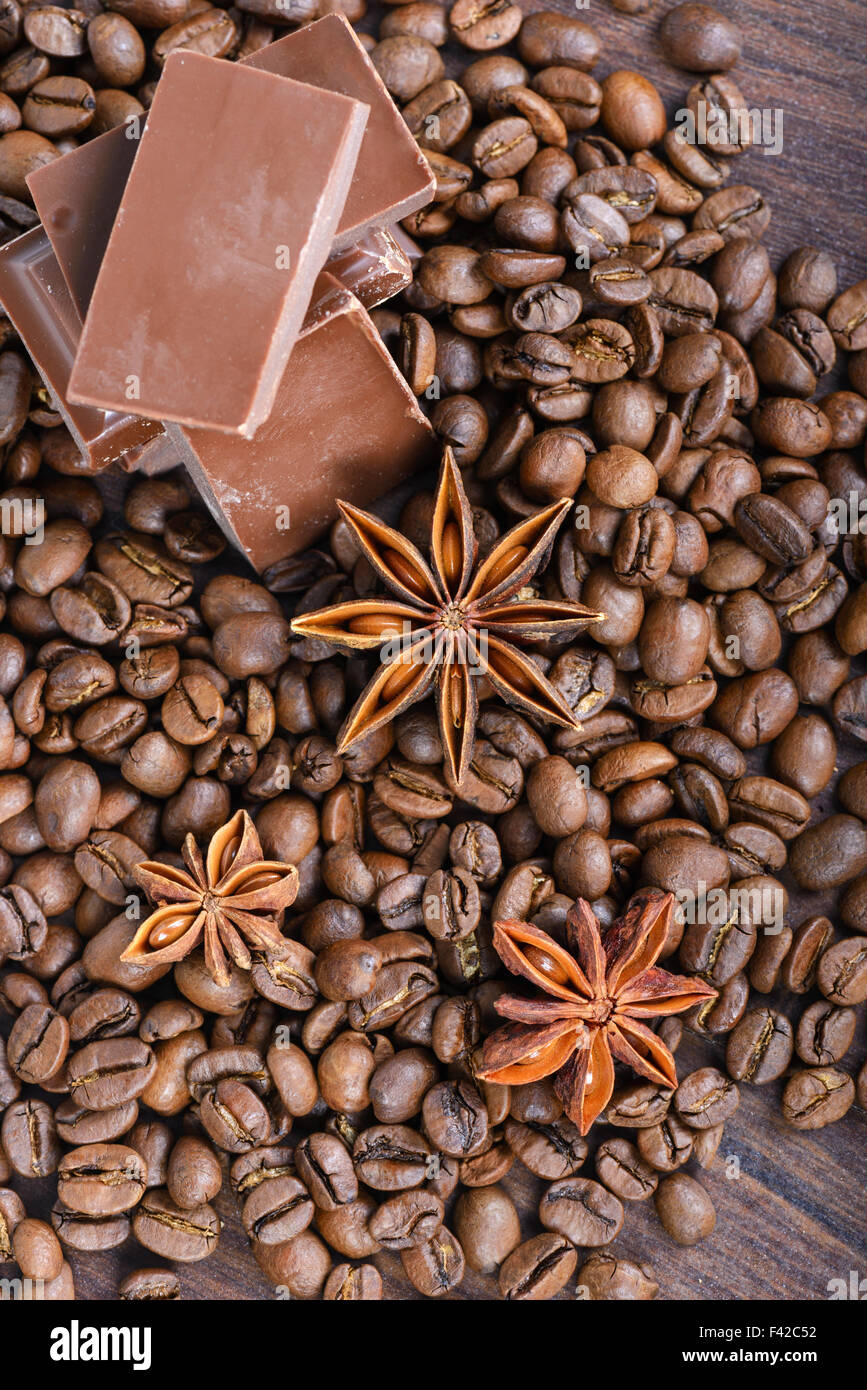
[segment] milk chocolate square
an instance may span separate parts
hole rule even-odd
[[[219,432],[167,425],[167,430],[218,525],[258,571],[319,541],[337,515],[338,497],[365,506],[433,461],[433,430],[383,344],[364,306],[332,277],[321,276],[307,328],[299,338],[283,378],[272,415],[252,441],[239,441]]]
[[[176,52],[167,59],[96,281],[69,386],[70,400],[251,438],[269,416],[316,277],[327,259],[352,176],[368,113],[364,104],[252,68],[188,52]]]
[[[346,17],[331,13],[246,57],[242,64],[360,100],[369,106],[370,112],[355,172],[335,238],[335,251],[356,242],[369,227],[394,224],[432,201],[436,186],[431,169],[378,73]]]
[[[45,232],[39,226],[0,248],[0,300],[47,387],[52,403],[63,418],[90,470],[97,473],[130,450],[139,448],[163,433],[161,423],[136,416],[72,403],[67,399],[68,384],[82,325]]]

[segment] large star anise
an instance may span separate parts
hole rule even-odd
[[[668,935],[674,897],[650,888],[635,895],[623,915],[603,933],[588,903],[580,898],[566,915],[567,950],[533,924],[514,921],[497,922],[494,929],[494,946],[507,968],[540,988],[548,997],[501,996],[494,1005],[500,1015],[514,1020],[485,1039],[477,1074],[483,1080],[512,1084],[532,1082],[556,1073],[554,1087],[570,1118],[584,1135],[611,1099],[614,1082],[614,1058],[649,1080],[674,1089],[677,1083],[674,1058],[659,1037],[642,1020],[681,1012],[718,992],[697,978],[673,975],[654,965]]]
[[[515,646],[554,637],[569,639],[603,616],[577,603],[520,594],[548,557],[555,536],[572,504],[567,497],[519,523],[500,539],[486,559],[478,565],[472,510],[451,449],[445,448],[433,515],[431,549],[432,568],[409,540],[374,517],[344,502],[337,503],[370,564],[395,598],[386,596],[349,601],[297,617],[291,626],[298,635],[318,637],[349,651],[382,649],[382,664],[360,696],[338,734],[338,750],[343,751],[435,690],[441,734],[451,774],[460,782],[470,765],[479,696],[473,677],[481,674],[508,704],[547,721],[571,728],[579,725],[573,711],[531,658]]]
[[[204,936],[205,964],[216,982],[225,987],[230,978],[227,955],[243,970],[251,967],[251,954],[247,944],[278,959],[285,956],[288,944],[275,918],[294,901],[299,887],[296,867],[279,861],[264,860],[258,834],[248,812],[241,810],[213,835],[204,858],[192,834],[186,835],[181,854],[188,871],[153,861],[140,862],[132,872],[157,908],[139,927],[120,959],[137,964],[177,962],[189,954]]]

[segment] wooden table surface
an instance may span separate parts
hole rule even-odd
[[[798,1133],[784,1124],[779,1110],[783,1080],[763,1087],[742,1085],[740,1107],[726,1128],[721,1150],[707,1174],[690,1164],[688,1170],[707,1187],[717,1211],[716,1230],[708,1240],[688,1250],[676,1246],[660,1227],[651,1201],[627,1205],[624,1228],[610,1250],[652,1265],[665,1299],[826,1299],[829,1281],[867,1270],[864,1147],[867,1116],[856,1107],[839,1123],[814,1133]],[[750,105],[783,110],[784,142],[778,157],[754,151],[740,157],[734,181],[755,183],[771,200],[774,215],[765,238],[775,269],[788,251],[806,242],[827,249],[837,258],[841,288],[867,274],[867,147],[864,136],[863,101],[867,37],[862,0],[717,0],[718,6],[735,20],[743,37],[744,55],[734,74]],[[672,118],[692,79],[664,62],[656,36],[657,24],[672,0],[658,0],[647,14],[632,17],[615,11],[609,0],[591,0],[586,9],[562,0],[549,0],[549,6],[591,22],[604,40],[596,78],[621,67],[636,67],[657,82]],[[232,1197],[225,1190],[216,1203],[225,1226],[215,1255],[196,1265],[178,1267],[184,1299],[259,1300],[275,1297],[250,1254]],[[118,1250],[95,1256],[71,1255],[79,1297],[111,1300],[124,1273],[159,1261],[131,1241]],[[518,1205],[525,1238],[541,1230],[535,1210],[545,1185],[516,1164],[503,1183]],[[687,1033],[676,1057],[680,1077],[697,1066],[722,1063],[724,1040],[709,1041]],[[396,1256],[377,1256],[388,1298],[417,1299]],[[468,1272],[453,1300],[497,1298],[495,1280]],[[793,894],[789,920],[795,924],[810,912],[833,911],[833,899]],[[854,1075],[867,1054],[863,1009],[858,1035],[842,1066]],[[53,1197],[53,1183],[27,1184],[27,1207],[43,1210]],[[813,997],[778,996],[771,1000],[794,1020]],[[840,769],[867,755],[863,745],[844,740],[840,744]],[[464,51],[448,47],[449,72],[457,73],[469,60]],[[384,7],[374,4],[360,27],[374,33]],[[817,800],[814,819],[834,808],[833,789]],[[598,1125],[591,1136],[592,1148],[610,1131]],[[574,1279],[560,1298],[575,1298]],[[588,1159],[581,1174],[593,1176],[592,1159]],[[540,6],[519,0],[528,13]]]

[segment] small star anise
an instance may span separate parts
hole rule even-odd
[[[227,986],[230,976],[226,953],[241,969],[251,969],[251,948],[281,959],[289,946],[275,918],[294,901],[299,887],[296,867],[279,861],[264,860],[258,834],[248,812],[241,810],[213,835],[204,858],[192,834],[186,835],[181,854],[188,871],[149,860],[136,865],[133,874],[157,908],[139,927],[120,959],[137,964],[177,962],[189,954],[204,936],[205,964],[218,985]]]
[[[445,448],[433,514],[431,548],[432,568],[409,540],[374,517],[344,502],[337,503],[369,563],[396,599],[385,596],[346,602],[297,617],[291,626],[298,635],[315,636],[349,652],[383,649],[383,662],[351,710],[337,738],[340,753],[435,690],[441,734],[449,768],[457,781],[462,781],[470,764],[478,704],[475,676],[482,675],[507,703],[547,722],[573,728],[580,726],[572,709],[529,656],[519,650],[520,644],[577,635],[603,616],[566,599],[542,599],[520,593],[548,557],[555,536],[573,502],[567,497],[512,527],[479,565],[472,510],[451,449]]]
[[[655,1083],[674,1088],[677,1084],[674,1057],[657,1035],[639,1020],[678,1013],[716,995],[717,991],[697,978],[673,975],[654,965],[669,932],[674,896],[649,888],[633,896],[624,914],[603,933],[588,903],[580,898],[566,915],[566,949],[533,924],[514,921],[496,922],[493,943],[507,969],[529,980],[549,997],[502,996],[494,1003],[498,1013],[514,1021],[486,1038],[477,1072],[479,1079],[513,1085],[532,1082],[556,1073],[554,1086],[568,1116],[584,1135],[608,1103],[614,1087],[614,1058]]]

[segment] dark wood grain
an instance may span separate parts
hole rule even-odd
[[[867,1268],[867,1220],[864,1197],[864,1151],[867,1117],[854,1107],[840,1124],[808,1135],[787,1128],[779,1114],[782,1081],[763,1087],[741,1086],[741,1106],[727,1126],[718,1157],[707,1174],[689,1166],[711,1194],[718,1215],[715,1233],[699,1246],[682,1250],[664,1234],[650,1202],[628,1205],[624,1227],[612,1250],[652,1265],[664,1299],[788,1300],[828,1298],[828,1282]],[[751,105],[783,110],[784,150],[775,158],[753,151],[737,160],[735,181],[755,183],[772,202],[773,218],[765,239],[776,267],[791,249],[806,242],[829,250],[837,259],[841,287],[867,275],[867,144],[864,137],[863,102],[867,38],[862,0],[719,0],[742,32],[745,53],[734,75]],[[576,14],[597,28],[605,44],[596,77],[621,67],[637,67],[657,82],[672,118],[693,79],[665,63],[655,34],[660,17],[672,5],[666,0],[641,17],[621,15],[605,0],[592,0],[588,9],[577,9],[564,0],[552,0],[548,7]],[[216,1203],[225,1225],[217,1251],[208,1261],[178,1268],[184,1299],[259,1300],[275,1297],[250,1254],[232,1197],[225,1190]],[[111,1300],[124,1273],[159,1261],[130,1241],[122,1249],[99,1256],[71,1256],[79,1297]],[[503,1182],[517,1204],[525,1237],[538,1232],[537,1206],[545,1185],[517,1164]],[[686,1034],[677,1057],[679,1076],[700,1065],[722,1064],[723,1044]],[[418,1299],[395,1256],[377,1256],[389,1299]],[[453,1300],[488,1300],[498,1297],[495,1280],[469,1272]],[[789,921],[796,923],[809,913],[834,910],[833,898],[793,894]],[[53,1182],[26,1185],[28,1208],[44,1211],[54,1196]],[[854,1075],[867,1054],[863,1009],[858,1036],[843,1065]],[[773,1002],[795,1020],[813,996],[779,995]],[[866,755],[863,746],[843,742],[840,751],[840,770]],[[835,808],[833,787],[816,800],[814,820]],[[456,73],[473,56],[448,48],[449,70]],[[361,27],[374,33],[383,8],[373,5]],[[593,1149],[609,1131],[598,1125],[590,1140]],[[561,1297],[575,1298],[574,1280]],[[582,1171],[593,1175],[592,1157]],[[520,0],[528,12],[539,6]]]

